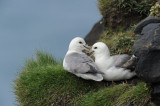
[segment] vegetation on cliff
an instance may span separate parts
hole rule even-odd
[[[137,35],[134,34],[133,31],[135,28],[135,26],[133,26],[129,29],[131,30],[124,31],[123,28],[123,27],[116,32],[114,32],[110,29],[106,29],[101,36],[101,38],[97,41],[102,42],[103,42],[107,44],[107,45],[110,49],[111,55],[122,54],[133,54],[132,47],[137,36]]]
[[[77,77],[69,73],[64,70],[61,63],[56,61],[52,56],[47,54],[48,53],[39,52],[38,50],[36,59],[32,59],[27,61],[21,72],[20,72],[18,77],[15,81],[15,94],[17,95],[17,99],[21,106],[35,106],[58,105],[68,105],[71,103],[75,103],[77,97],[80,97],[85,94],[92,91],[96,91],[102,87],[103,87],[103,83],[99,83],[91,81],[87,81]]]
[[[146,83],[140,83],[137,85],[124,83],[124,82],[117,85],[117,84],[104,81],[103,82],[99,82],[84,80],[73,75],[64,70],[62,66],[61,62],[57,62],[52,56],[46,53],[37,51],[37,56],[35,59],[31,59],[27,61],[21,72],[19,73],[18,77],[15,81],[15,92],[19,105],[26,106],[60,106],[64,106],[62,105],[68,106],[72,105],[83,106],[99,106],[106,105],[108,106],[109,104],[114,105],[116,104],[117,106],[122,104],[126,104],[130,102],[137,105],[146,104],[148,101],[150,97],[150,90],[147,86]]]
[[[134,104],[134,106],[143,106],[149,101],[150,97],[150,91],[146,84],[141,82],[142,83],[139,83],[135,86],[127,84],[120,84],[115,86],[111,86],[107,88],[102,89],[97,92],[92,93],[85,95],[82,99],[82,100],[78,106],[125,106],[130,103],[130,104]]]
[[[109,27],[113,30],[118,30],[119,27],[124,27],[126,29],[131,25],[135,24],[144,18],[149,15],[151,6],[153,6],[157,0],[98,0],[98,4],[101,15],[102,14],[105,26],[108,27]]]
[[[160,17],[160,0],[155,4],[155,5],[151,7],[150,14],[151,16]]]

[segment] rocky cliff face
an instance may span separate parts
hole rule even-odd
[[[92,45],[99,39],[102,34],[104,30],[104,25],[102,24],[102,20],[101,20],[97,22],[93,27],[90,32],[86,35],[85,40],[88,45]]]
[[[157,105],[160,105],[160,18],[152,17],[154,16],[150,16],[140,22],[137,26],[134,33],[139,34],[139,36],[134,44],[133,48],[134,50],[135,55],[139,58],[136,69],[137,76],[144,80],[145,81],[151,84],[153,89],[153,93],[152,91],[153,96],[152,96]]]

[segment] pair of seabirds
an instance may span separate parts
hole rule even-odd
[[[110,56],[110,52],[108,48],[105,44],[101,42],[95,43],[90,51],[94,51],[93,55],[95,58],[95,63],[93,60],[90,56],[87,55],[82,51],[87,50],[89,51],[89,46],[86,45],[86,43],[83,38],[77,37],[70,42],[68,50],[65,56],[63,61],[63,65],[64,69],[71,73],[76,75],[77,76],[87,80],[102,81],[102,80],[111,81],[117,81],[122,80],[129,79],[136,75],[136,74],[133,70],[133,73],[130,69],[122,68],[123,65],[132,57],[126,54],[120,55]]]

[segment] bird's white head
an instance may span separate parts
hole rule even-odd
[[[102,42],[98,42],[96,43],[92,46],[91,52],[92,50],[93,52],[93,54],[95,58],[97,57],[98,58],[103,56],[108,57],[110,56],[110,52],[106,44]]]
[[[82,52],[84,50],[89,50],[89,48],[87,44],[86,43],[83,38],[77,37],[73,39],[72,40],[70,43],[69,47],[69,51],[80,52]]]

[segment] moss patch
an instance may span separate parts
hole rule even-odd
[[[125,106],[129,103],[135,104],[133,105],[136,106],[144,106],[149,101],[150,97],[150,91],[146,85],[146,83],[140,83],[136,86],[132,86],[127,84],[122,84],[114,86],[108,87],[110,88],[105,88],[94,93],[91,93],[83,97],[81,102],[77,105],[80,106]]]

